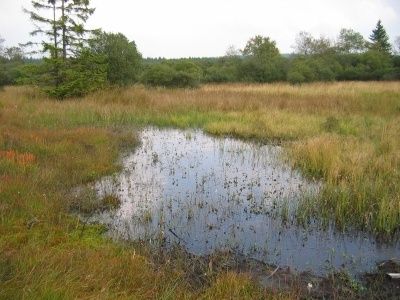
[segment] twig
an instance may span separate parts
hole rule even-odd
[[[278,271],[280,267],[279,266],[265,279],[268,279],[274,276],[277,271]]]
[[[172,229],[168,228],[169,232],[170,232],[177,238],[183,242],[185,242],[182,238],[177,235]]]

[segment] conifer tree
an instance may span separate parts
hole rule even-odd
[[[389,54],[391,53],[391,45],[389,41],[389,38],[382,24],[381,20],[379,20],[377,24],[370,37],[371,42],[370,47],[373,50],[386,53]]]
[[[95,10],[89,6],[90,0],[31,0],[33,10],[23,10],[29,14],[36,27],[31,33],[32,37],[39,35],[43,37],[41,43],[42,48],[41,52],[47,54],[44,60],[44,64],[37,69],[32,73],[32,77],[37,77],[31,80],[40,84],[49,95],[59,98],[63,98],[68,96],[81,95],[85,94],[85,91],[92,91],[94,87],[102,85],[105,80],[105,67],[98,64],[105,63],[102,57],[94,57],[88,54],[85,48],[88,44],[88,34],[95,31],[85,29],[85,24]],[[96,80],[85,81],[79,72],[83,70],[79,65],[85,65],[88,59],[97,64],[89,69],[93,71],[93,78]],[[72,84],[78,78],[84,81],[80,85]],[[26,45],[37,45],[38,43],[31,42]]]
[[[58,58],[60,53],[64,60],[69,56],[73,56],[77,54],[79,49],[85,45],[86,38],[86,34],[93,31],[85,29],[85,24],[90,16],[94,13],[95,9],[90,8],[90,0],[31,0],[33,10],[23,10],[30,15],[31,20],[35,23],[36,29],[30,33],[34,36],[41,35],[45,37],[42,42],[43,52],[50,52],[51,58]],[[52,10],[52,17],[48,18],[44,11]],[[30,41],[29,45],[35,44]]]

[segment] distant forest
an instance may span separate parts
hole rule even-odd
[[[31,35],[40,35],[44,38],[33,56],[31,50],[35,45],[32,41],[21,47],[3,47],[4,41],[0,36],[0,86],[20,84],[31,84],[39,86],[48,94],[57,98],[80,96],[97,89],[110,86],[140,83],[150,86],[157,86],[174,88],[189,87],[196,87],[203,83],[218,83],[241,82],[252,83],[287,82],[298,84],[318,81],[395,80],[400,79],[400,36],[392,46],[382,22],[378,21],[367,40],[353,29],[342,29],[335,40],[322,37],[317,38],[306,32],[300,32],[295,41],[293,54],[281,54],[274,41],[270,37],[256,36],[250,39],[242,49],[230,47],[224,56],[212,58],[185,58],[179,59],[143,58],[134,42],[129,40],[121,33],[108,33],[101,30],[88,30],[84,27],[87,20],[94,11],[89,5],[89,1],[75,2],[39,0],[32,2],[34,10],[26,12],[34,23],[39,24],[40,31],[34,30]],[[45,10],[53,10],[54,19],[45,19],[39,14]],[[41,57],[41,59],[33,59],[28,57]],[[61,7],[58,2],[64,3]]]

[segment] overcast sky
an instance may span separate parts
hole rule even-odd
[[[145,57],[160,57],[219,56],[224,55],[228,46],[233,45],[242,49],[249,38],[258,34],[268,36],[275,40],[282,53],[291,53],[297,32],[308,31],[317,37],[323,35],[332,38],[336,37],[341,28],[351,28],[362,33],[367,39],[379,18],[392,39],[400,35],[400,0],[238,0],[144,0],[140,1],[128,0],[91,0],[92,5],[97,10],[88,23],[93,28],[99,27],[108,32],[120,32],[136,42],[139,49]],[[22,7],[30,7],[30,0],[0,0],[0,34],[6,41],[6,46],[13,46],[29,40],[29,31],[33,29],[27,15],[22,12]]]

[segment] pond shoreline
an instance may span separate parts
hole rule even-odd
[[[301,273],[311,271],[319,276],[326,275],[333,270],[349,269],[353,275],[359,275],[372,270],[377,262],[397,257],[389,253],[395,253],[397,242],[389,243],[381,243],[368,234],[359,231],[345,233],[339,232],[333,227],[321,228],[319,222],[299,227],[291,209],[272,197],[265,211],[261,197],[266,194],[261,189],[269,183],[258,176],[254,177],[254,172],[264,172],[267,167],[274,172],[282,167],[283,176],[288,183],[291,176],[299,176],[297,172],[280,166],[281,162],[272,158],[263,159],[272,153],[274,158],[278,153],[267,149],[264,154],[264,147],[272,147],[261,143],[251,144],[230,138],[220,138],[207,135],[198,130],[158,129],[151,127],[142,129],[142,142],[132,155],[125,154],[123,159],[125,168],[118,176],[104,178],[95,185],[99,197],[120,199],[122,207],[111,213],[104,211],[91,218],[91,222],[100,222],[110,227],[110,236],[118,236],[124,239],[138,239],[155,241],[173,248],[176,243],[184,244],[188,251],[199,256],[204,256],[225,249],[238,253],[244,257],[250,257],[268,264],[286,266],[290,266]],[[236,181],[236,177],[229,177],[229,166],[236,161],[243,165],[236,167],[236,170],[248,170],[243,174],[244,178],[254,178],[241,184]],[[232,186],[239,187],[236,202],[232,204],[225,194],[232,192]],[[206,178],[198,176],[197,167],[205,174],[212,168],[212,182],[208,183]],[[257,246],[262,235],[268,244],[275,242],[274,248],[264,248]],[[164,172],[170,182],[171,188],[164,185],[158,176]],[[279,184],[281,175],[266,174],[274,184]],[[233,238],[239,239],[235,243],[231,243],[232,238],[226,230],[235,226]],[[319,257],[321,258],[308,267],[304,260]],[[251,237],[245,248],[241,248],[241,239]],[[211,165],[202,165],[202,159],[210,160],[210,154],[213,159]],[[196,171],[196,177],[185,183],[186,178]],[[214,191],[223,185],[222,193],[216,196]],[[174,204],[167,199],[180,199],[175,209]],[[210,151],[205,155],[198,145],[205,147]],[[206,198],[202,203],[197,202],[199,194]],[[324,258],[320,253],[332,249],[332,253],[327,253]],[[281,193],[286,193],[284,183],[280,187]],[[365,252],[362,256],[355,256],[361,249]],[[254,171],[260,164],[265,167],[259,171]],[[230,242],[225,245],[220,243],[222,238]],[[282,247],[292,247],[287,249],[282,257]],[[206,223],[197,223],[198,218],[206,220]],[[365,260],[370,256],[375,257],[373,262]],[[190,229],[193,222],[197,222],[194,229]],[[272,233],[264,232],[263,228],[268,228]],[[219,170],[224,171],[219,175],[213,175]],[[215,198],[224,200],[215,204]],[[348,252],[339,253],[339,247]],[[298,177],[299,187],[304,185]],[[118,215],[127,221],[120,222]],[[139,161],[135,161],[138,152],[140,156]],[[153,211],[153,206],[162,208]],[[131,216],[133,206],[136,212]],[[257,222],[244,225],[252,220]],[[216,233],[214,242],[212,232]],[[199,177],[203,178],[199,185]],[[306,251],[311,252],[304,257]],[[275,195],[276,189],[270,194]],[[243,217],[237,219],[238,214]],[[198,243],[196,235],[200,238]],[[246,189],[252,193],[246,193]]]

